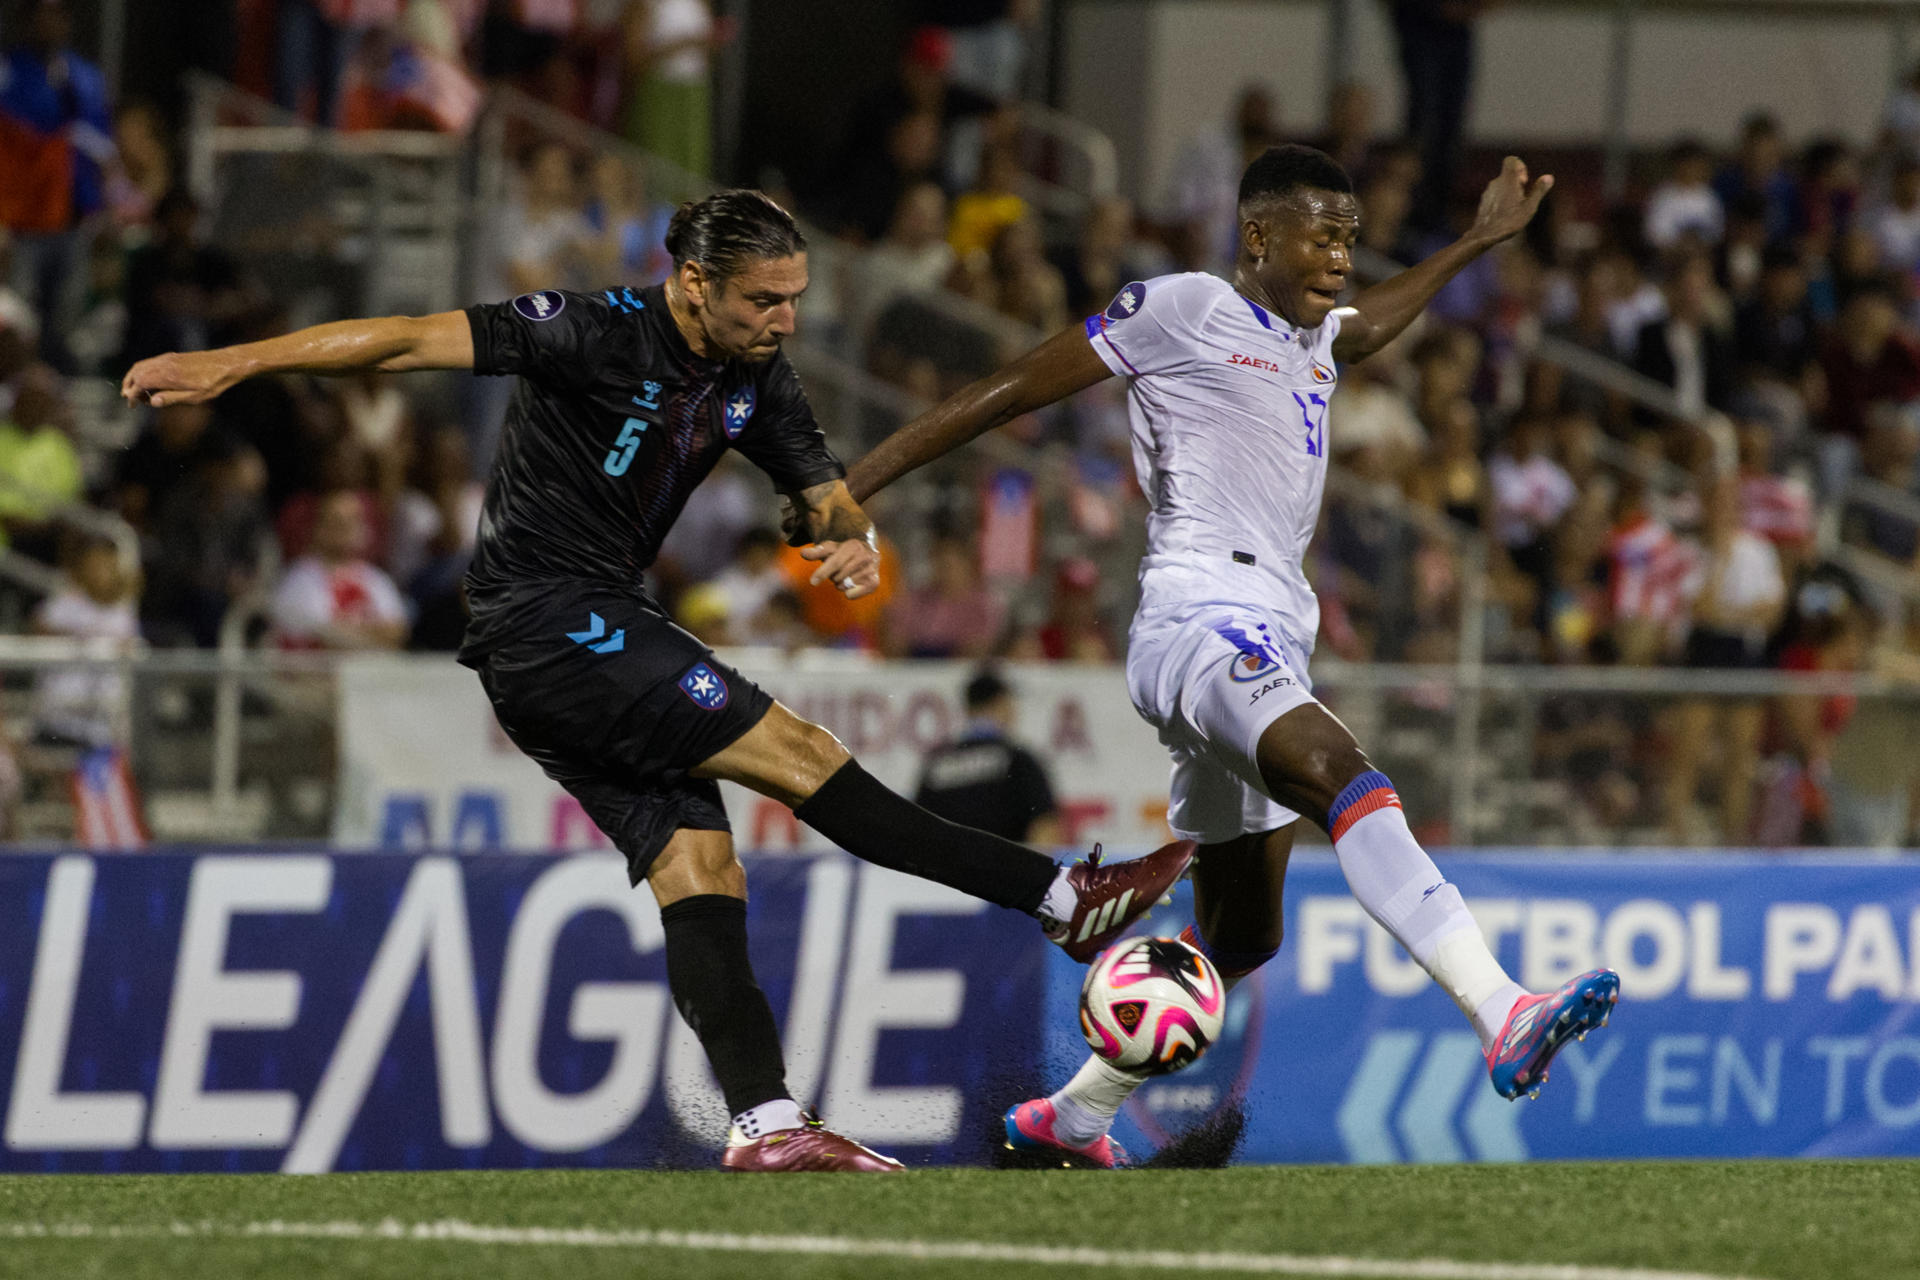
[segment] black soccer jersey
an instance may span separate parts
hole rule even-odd
[[[924,761],[915,802],[940,817],[1016,841],[1023,841],[1034,819],[1056,812],[1056,803],[1045,768],[1033,753],[995,732],[975,732],[933,750]]]
[[[636,587],[690,493],[731,446],[768,474],[780,492],[792,492],[843,476],[784,353],[762,363],[706,360],[692,352],[668,312],[663,286],[587,293],[544,291],[469,309],[476,375],[520,375],[483,503],[477,544],[467,583],[476,632],[484,631],[487,615],[557,578]]]

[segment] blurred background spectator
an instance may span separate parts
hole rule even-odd
[[[1444,227],[1453,188],[1474,73],[1475,22],[1484,5],[1478,0],[1392,0],[1389,9],[1397,41],[1405,100],[1405,134],[1416,144],[1422,172],[1411,211],[1421,227]]]
[[[733,38],[736,28],[731,21],[716,21],[705,0],[639,0],[627,7],[626,53],[630,90],[624,122],[627,139],[688,172],[703,177],[711,173],[711,53]]]
[[[1034,753],[1011,739],[1018,712],[1014,690],[998,673],[989,668],[978,671],[963,691],[968,724],[955,739],[927,753],[914,799],[936,815],[1042,849],[1062,843],[1063,831],[1046,767]]]
[[[40,337],[42,357],[62,371],[71,370],[64,337],[76,314],[86,223],[106,204],[105,173],[115,162],[112,115],[106,80],[100,69],[71,48],[71,20],[66,0],[25,0],[14,5],[0,36],[0,162],[0,222],[11,234],[11,280],[14,291],[27,300],[41,319]]]
[[[311,552],[292,561],[274,591],[270,611],[276,636],[281,647],[346,650],[398,648],[409,631],[404,602],[389,576],[366,557],[369,535],[360,494],[334,489],[319,501]]]
[[[1001,636],[1007,613],[1004,602],[983,583],[977,549],[971,539],[953,532],[936,533],[929,554],[929,571],[923,584],[911,589],[887,611],[881,647],[890,656],[903,657],[980,659],[990,655]]]
[[[32,625],[35,633],[109,642],[113,648],[126,653],[140,636],[137,608],[139,577],[123,560],[112,539],[96,534],[73,534],[61,548],[61,583],[33,614]],[[34,733],[38,742],[87,748],[109,746],[124,742],[125,675],[119,667],[111,665],[57,669],[40,675],[35,692]]]
[[[1196,132],[1183,142],[1173,162],[1159,206],[1159,217],[1169,227],[1172,253],[1183,269],[1225,272],[1233,264],[1239,240],[1235,214],[1240,177],[1248,163],[1269,146],[1284,140],[1276,101],[1267,87],[1255,84],[1243,88],[1226,123]]]

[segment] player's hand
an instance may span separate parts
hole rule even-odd
[[[213,399],[240,379],[229,352],[219,350],[188,353],[169,353],[142,360],[130,369],[123,380],[120,393],[129,403],[161,406],[200,403]]]
[[[1468,238],[1488,247],[1514,236],[1530,222],[1547,192],[1552,188],[1555,179],[1546,173],[1529,183],[1527,166],[1517,157],[1508,155],[1504,161],[1501,172],[1486,188],[1481,198],[1475,221]]]
[[[803,559],[822,562],[810,579],[811,585],[832,582],[850,601],[871,594],[880,586],[880,557],[878,551],[864,539],[849,539],[842,541],[824,541],[804,547],[800,553]]]

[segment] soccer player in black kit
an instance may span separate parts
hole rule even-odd
[[[123,396],[156,406],[209,401],[239,381],[264,374],[457,369],[519,378],[486,492],[468,585],[471,619],[458,660],[476,670],[507,735],[573,795],[627,858],[632,882],[647,881],[661,907],[671,996],[704,1047],[733,1117],[722,1167],[741,1171],[898,1171],[901,1165],[827,1129],[788,1095],[775,1019],[750,970],[745,931],[746,887],[716,783],[725,778],[789,805],[801,819],[854,855],[1038,917],[1052,939],[1083,962],[1113,940],[1185,871],[1194,846],[1180,841],[1134,862],[1062,866],[1026,847],[939,819],[879,784],[827,730],[798,718],[670,621],[641,580],[688,495],[729,447],[756,463],[795,507],[814,578],[856,599],[879,586],[874,528],[852,498],[781,347],[808,281],[804,240],[789,214],[761,193],[734,189],[679,209],[666,236],[675,271],[665,285],[581,293],[548,290],[455,312],[328,323],[262,342],[143,360],[126,374]]]

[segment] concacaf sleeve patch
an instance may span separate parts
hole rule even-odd
[[[1103,314],[1111,321],[1117,322],[1137,313],[1146,299],[1146,284],[1136,281],[1128,284],[1116,295]]]
[[[531,321],[547,321],[560,314],[565,305],[565,296],[558,291],[546,290],[524,294],[513,299],[512,305],[519,314]]]

